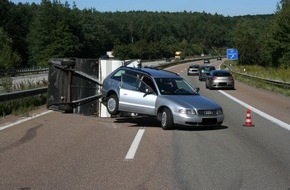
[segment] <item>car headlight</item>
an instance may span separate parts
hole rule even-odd
[[[195,110],[187,109],[180,109],[179,112],[181,114],[192,115],[196,115],[196,111]]]
[[[218,109],[216,112],[217,115],[222,115],[223,114],[223,110],[222,109]]]

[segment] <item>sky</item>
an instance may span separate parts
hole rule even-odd
[[[181,12],[185,11],[190,12],[204,12],[212,14],[220,14],[226,16],[254,15],[261,14],[274,14],[277,7],[277,3],[281,0],[154,0],[90,0],[59,0],[63,5],[67,1],[71,6],[75,3],[78,9],[88,9],[93,8],[100,12],[133,11],[139,11],[137,10],[146,11],[169,12]],[[15,4],[22,3],[33,3],[40,4],[41,0],[9,0]]]

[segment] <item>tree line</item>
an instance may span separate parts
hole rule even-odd
[[[15,4],[7,0],[1,0],[0,5],[0,69],[47,66],[49,58],[66,58],[70,57],[87,58],[98,58],[108,51],[113,51],[115,57],[119,59],[156,59],[173,57],[175,51],[183,51],[188,58],[202,53],[214,55],[225,55],[226,48],[236,48],[239,52],[239,64],[257,64],[263,66],[282,67],[290,67],[290,0],[282,0],[277,5],[277,10],[275,14],[238,16],[232,17],[215,14],[192,12],[150,12],[146,11],[110,12],[100,12],[93,8],[80,10],[76,4],[70,5],[67,2],[63,4],[58,0],[42,0],[40,4],[19,3]]]

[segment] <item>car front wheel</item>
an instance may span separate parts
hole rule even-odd
[[[107,108],[108,112],[112,115],[117,115],[119,113],[118,108],[118,103],[119,103],[117,95],[113,94],[114,95],[110,95],[107,101]]]
[[[170,110],[171,109],[165,108],[164,108],[161,113],[161,127],[165,130],[172,130],[174,125],[173,122],[173,116]]]

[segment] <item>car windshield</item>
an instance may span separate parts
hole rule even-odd
[[[155,80],[158,86],[159,92],[160,90],[161,95],[197,95],[198,93],[182,78],[155,78]]]

